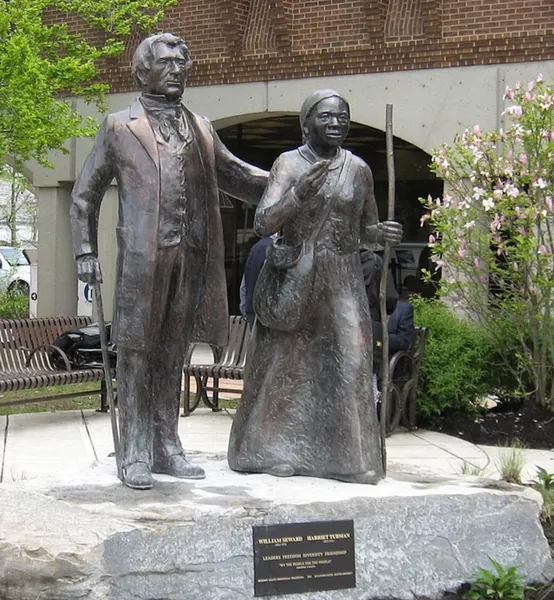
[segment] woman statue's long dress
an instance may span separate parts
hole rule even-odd
[[[233,471],[264,472],[279,476],[302,475],[323,477],[363,483],[376,483],[383,477],[378,420],[372,394],[372,330],[359,253],[360,245],[383,243],[385,238],[396,244],[401,238],[401,226],[393,222],[379,224],[370,169],[361,159],[340,148],[348,132],[350,119],[348,103],[334,90],[321,90],[306,98],[300,118],[306,144],[296,150],[282,154],[273,166],[267,188],[256,212],[255,230],[261,237],[281,230],[287,244],[296,245],[307,239],[328,203],[332,202],[332,208],[317,236],[313,285],[301,325],[290,333],[267,328],[258,320],[254,327],[244,381],[244,392],[234,420],[229,444],[228,461]]]

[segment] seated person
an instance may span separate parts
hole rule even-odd
[[[366,292],[368,299],[371,317],[374,324],[373,326],[375,331],[376,323],[380,323],[381,319],[380,302],[379,298],[381,277],[383,266],[383,260],[381,256],[372,250],[361,250],[360,257]],[[387,278],[386,301],[386,310],[389,315],[394,311],[398,297],[391,275]]]
[[[241,313],[247,318],[250,328],[252,328],[255,320],[255,317],[253,305],[254,293],[257,281],[266,258],[266,254],[267,248],[275,236],[266,236],[257,241],[252,247],[248,256],[243,277],[244,285],[244,304],[241,298]]]
[[[371,250],[362,250],[360,253],[361,264],[372,323],[373,345],[373,369],[374,373],[379,373],[381,367],[382,351],[382,329],[380,303],[380,285],[383,268],[383,259],[378,253]],[[392,278],[390,274],[387,278],[386,301],[386,306],[387,316],[394,312],[398,298],[398,294],[395,288]]]
[[[389,340],[389,352],[391,355],[396,352],[403,350],[407,350],[413,342],[415,336],[414,313],[412,305],[405,299],[399,299],[393,312],[389,318],[388,324]]]

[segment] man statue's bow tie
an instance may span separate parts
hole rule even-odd
[[[147,113],[154,118],[157,123],[160,134],[167,143],[170,139],[172,133],[176,134],[182,142],[187,138],[187,128],[185,122],[182,105],[180,102],[172,103],[150,96],[143,95],[143,105]]]

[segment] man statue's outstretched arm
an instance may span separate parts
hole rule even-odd
[[[231,196],[249,204],[257,205],[259,202],[265,189],[269,173],[259,168],[242,161],[231,153],[221,141],[215,130],[211,128],[214,144],[215,157],[219,189]]]

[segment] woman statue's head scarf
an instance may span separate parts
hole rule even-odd
[[[323,100],[334,97],[341,99],[345,103],[350,117],[350,107],[343,95],[336,91],[331,89],[321,89],[323,90],[318,90],[309,95],[305,100],[302,105],[299,116],[301,129],[304,143],[306,141],[304,127],[309,116],[317,104]]]

